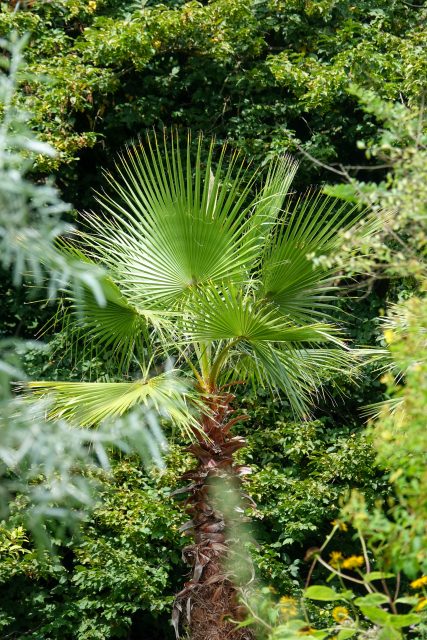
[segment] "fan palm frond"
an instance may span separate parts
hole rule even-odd
[[[254,195],[254,186],[261,172],[248,173],[248,166],[236,152],[228,153],[225,145],[217,155],[214,141],[204,154],[201,137],[196,141],[194,161],[191,138],[182,150],[177,133],[159,142],[155,137],[128,149],[116,166],[116,176],[106,175],[113,194],[97,194],[103,215],[86,214],[89,232],[82,233],[74,251],[82,251],[86,260],[100,263],[106,270],[104,284],[106,303],[100,308],[90,291],[83,291],[80,301],[72,300],[72,316],[77,335],[84,331],[86,342],[115,357],[118,371],[127,369],[134,356],[144,369],[144,359],[156,333],[163,348],[177,352],[190,367],[201,390],[212,392],[230,362],[243,372],[245,379],[252,378],[271,387],[284,390],[296,412],[303,414],[313,391],[320,386],[322,376],[357,367],[336,325],[330,322],[333,308],[335,267],[323,265],[321,258],[339,250],[343,232],[349,232],[365,214],[356,207],[315,192],[296,199],[287,195],[298,164],[286,155],[269,165],[262,188]],[[144,397],[149,381],[112,386],[110,399],[107,387],[61,386],[58,382],[57,394],[66,416],[73,417],[72,393],[81,393],[88,401],[79,414],[79,420],[97,420],[110,413],[117,416]],[[369,223],[363,230],[369,235]]]
[[[54,325],[61,325],[66,331],[68,345],[71,353],[79,356],[74,359],[80,361],[95,355],[103,357],[106,364],[111,361],[115,373],[127,372],[133,359],[144,366],[153,354],[153,344],[152,333],[156,333],[156,345],[170,343],[169,336],[176,314],[165,310],[139,309],[134,306],[123,296],[119,287],[107,274],[99,278],[105,303],[100,306],[91,289],[82,285],[79,290],[70,289],[66,292],[65,304],[60,307],[53,321]],[[63,240],[57,245],[61,252],[90,264],[95,263],[80,247],[83,239],[77,234],[71,239]]]
[[[267,174],[263,184],[256,198],[252,208],[249,223],[249,228],[246,236],[245,241],[252,237],[257,238],[259,248],[264,249],[265,242],[275,225],[284,205],[284,201],[287,196],[298,167],[298,162],[290,156],[284,155],[272,162],[268,167]]]
[[[385,416],[394,414],[404,409],[405,401],[404,397],[396,396],[397,397],[390,398],[377,403],[373,403],[369,405],[364,406],[361,412],[362,416],[372,420],[376,421]]]
[[[309,325],[297,326],[277,310],[276,306],[263,300],[257,300],[250,290],[245,292],[230,285],[226,287],[211,287],[195,293],[187,302],[184,317],[184,331],[189,341],[209,341],[224,340],[243,341],[254,343],[260,342],[315,343],[334,342],[341,345],[338,329],[334,325],[323,323],[314,323]]]
[[[144,351],[150,345],[148,324],[146,316],[127,302],[116,285],[108,278],[104,278],[103,289],[105,293],[106,303],[103,307],[99,306],[89,290],[85,289],[81,292],[80,299],[72,299],[73,328],[77,338],[82,340],[83,344],[96,346],[97,353],[106,354],[117,363],[117,371],[127,371],[134,355],[142,362],[145,360]]]
[[[80,426],[94,426],[109,418],[121,416],[137,405],[147,405],[168,418],[188,435],[192,434],[192,429],[197,428],[197,422],[190,408],[192,401],[192,395],[188,387],[173,371],[150,378],[127,382],[29,382],[27,386],[38,396],[49,396],[51,403],[50,418],[65,419]]]
[[[364,350],[340,349],[336,348],[301,348],[292,344],[285,348],[268,343],[253,344],[242,342],[234,355],[234,374],[237,379],[249,380],[256,387],[260,386],[269,388],[273,393],[281,392],[286,396],[293,411],[298,418],[307,416],[315,398],[319,396],[326,382],[335,376],[345,374],[352,377],[357,377],[366,358],[367,354]]]
[[[118,179],[107,176],[116,197],[100,193],[97,198],[110,219],[88,216],[87,221],[93,233],[86,240],[92,251],[109,269],[115,281],[120,282],[123,294],[135,306],[155,308],[173,304],[183,298],[190,289],[208,282],[220,282],[227,280],[242,282],[246,277],[248,266],[252,263],[258,238],[246,236],[249,228],[249,214],[252,204],[250,193],[255,176],[248,178],[246,166],[237,153],[232,154],[223,176],[222,169],[227,148],[222,149],[215,172],[213,168],[213,143],[211,144],[205,166],[202,171],[200,138],[195,163],[191,161],[191,145],[188,139],[185,153],[181,152],[177,138],[172,138],[170,142],[165,141],[161,151],[149,141],[147,151],[143,146],[130,149],[117,166]]]
[[[333,308],[332,302],[335,297],[332,293],[331,278],[336,275],[336,269],[326,268],[315,261],[320,256],[327,256],[338,249],[342,241],[340,233],[351,228],[366,213],[357,208],[320,194],[312,193],[298,199],[294,206],[289,202],[283,217],[278,223],[265,249],[260,279],[261,283],[261,294],[267,299],[274,302],[282,312],[295,322],[309,322],[316,318],[328,316]]]

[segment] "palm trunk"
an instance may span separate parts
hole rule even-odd
[[[184,475],[182,479],[190,480],[190,485],[178,491],[189,491],[185,506],[192,519],[181,528],[194,536],[194,543],[183,548],[183,558],[192,568],[191,578],[175,599],[173,622],[177,635],[180,618],[190,631],[191,640],[253,640],[254,636],[248,628],[237,629],[232,620],[241,620],[245,612],[238,602],[236,587],[231,579],[229,564],[230,545],[228,537],[233,529],[234,516],[223,513],[228,511],[218,506],[212,496],[211,485],[215,478],[239,478],[247,469],[233,464],[233,453],[246,445],[243,438],[230,436],[230,428],[246,416],[230,419],[232,394],[223,394],[209,399],[211,414],[204,418],[201,425],[205,439],[201,433],[197,434],[198,442],[191,445],[188,449],[198,460],[197,467]]]

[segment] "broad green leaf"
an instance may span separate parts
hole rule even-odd
[[[256,622],[255,618],[251,617],[246,618],[246,619],[235,624],[235,628],[237,629],[247,627],[255,623]]]
[[[395,574],[387,572],[375,571],[366,574],[365,573],[363,577],[366,582],[373,582],[371,581],[386,579],[395,577]]]
[[[307,621],[302,619],[295,618],[291,619],[287,622],[287,627],[292,630],[299,630],[307,626]]]
[[[336,636],[336,640],[347,640],[352,637],[356,635],[357,631],[356,629],[343,629],[339,631],[339,632]]]
[[[337,593],[335,590],[329,587],[320,585],[314,585],[307,588],[304,593],[305,597],[313,600],[326,601],[337,601],[343,599],[342,594]]]
[[[407,604],[412,606],[416,605],[419,601],[417,597],[415,596],[409,596],[407,597],[402,597],[395,600],[396,605],[397,604]]]
[[[386,611],[375,606],[362,605],[360,608],[364,616],[371,621],[379,625],[383,625],[389,623],[391,614]]]
[[[421,622],[422,618],[421,616],[414,613],[410,613],[404,614],[399,615],[395,614],[391,614],[390,619],[390,623],[393,628],[398,629],[417,624]]]
[[[381,629],[378,634],[378,640],[401,640],[402,638],[402,634],[392,627],[388,625],[387,625]]]
[[[326,185],[323,189],[323,193],[330,196],[344,200],[348,202],[355,203],[359,202],[360,197],[355,187],[351,184],[340,184],[336,185]]]
[[[315,629],[304,620],[298,619],[291,619],[284,625],[280,625],[274,629],[271,638],[275,640],[297,640],[303,636],[307,636],[321,640],[322,640],[328,637],[329,633],[328,631]]]
[[[381,593],[371,593],[367,595],[362,597],[360,597],[355,599],[354,601],[357,606],[375,606],[389,603],[389,598],[385,594]]]

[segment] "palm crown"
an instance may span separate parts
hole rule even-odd
[[[331,321],[335,307],[334,268],[324,268],[315,258],[339,250],[342,236],[338,230],[349,230],[363,215],[356,208],[314,192],[298,199],[288,193],[298,163],[286,156],[270,164],[257,194],[253,192],[261,171],[252,172],[238,154],[223,147],[214,168],[214,142],[210,145],[206,159],[202,162],[203,141],[199,137],[194,162],[190,137],[182,153],[177,135],[166,141],[147,140],[147,144],[129,148],[116,165],[117,176],[106,175],[113,195],[97,194],[103,213],[86,215],[89,232],[81,233],[78,243],[66,248],[88,261],[103,264],[107,273],[103,283],[107,303],[100,307],[90,290],[83,291],[80,300],[72,300],[72,320],[78,335],[111,356],[118,371],[128,370],[133,360],[146,372],[148,360],[164,351],[177,357],[194,374],[199,392],[213,394],[223,384],[250,380],[283,391],[295,412],[301,415],[324,374],[349,368],[354,361],[354,353],[345,346],[338,329]],[[65,383],[32,383],[34,389],[55,392],[57,412],[84,424],[97,423],[105,417],[119,415],[148,398],[160,403],[177,390],[168,374],[148,378],[144,373],[143,378],[133,382]],[[174,417],[184,418],[180,409]]]

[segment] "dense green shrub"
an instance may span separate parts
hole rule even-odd
[[[33,126],[59,150],[59,157],[50,162],[51,168],[61,166],[60,179],[70,185],[73,203],[81,202],[87,187],[97,180],[97,167],[106,165],[112,152],[147,128],[174,124],[232,140],[235,145],[260,158],[285,150],[296,151],[299,145],[322,162],[365,163],[363,155],[354,148],[356,139],[376,137],[375,119],[358,108],[358,97],[349,91],[351,83],[375,90],[383,98],[413,105],[420,103],[426,71],[425,37],[426,9],[398,0],[313,1],[245,0],[214,0],[210,2],[123,2],[74,0],[33,3],[31,9],[14,11],[3,2],[0,17],[0,34],[13,29],[32,32],[28,67],[40,77],[22,82],[22,101],[33,114]],[[305,180],[320,179],[317,166],[307,164]],[[40,169],[47,166],[40,158]]]

